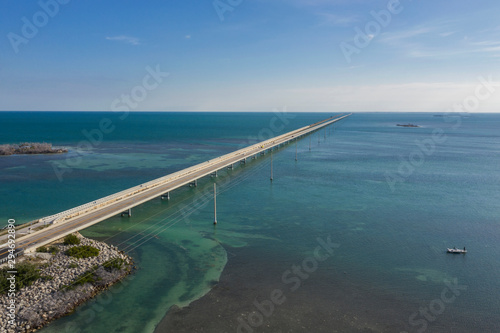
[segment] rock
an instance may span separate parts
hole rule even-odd
[[[58,245],[60,251],[55,255],[43,253],[36,253],[37,257],[50,260],[48,266],[40,270],[41,275],[50,275],[54,279],[45,281],[38,280],[30,286],[19,291],[16,296],[18,308],[18,332],[33,332],[50,322],[72,311],[76,306],[85,302],[101,291],[118,281],[130,273],[133,263],[132,258],[125,255],[115,247],[79,236],[81,240],[81,245],[92,245],[101,250],[99,256],[91,258],[74,260],[63,253],[72,246]],[[60,291],[64,285],[70,285],[82,274],[96,265],[100,266],[95,273],[103,279],[94,286],[89,284],[78,286],[73,290]],[[101,265],[113,258],[122,258],[128,262],[128,268],[112,272],[106,271]],[[8,328],[8,323],[0,313],[0,333],[16,331]],[[0,306],[5,307],[8,301],[7,295],[0,295]],[[68,269],[68,265],[75,262],[79,264],[77,268]]]

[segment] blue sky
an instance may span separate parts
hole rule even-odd
[[[468,107],[475,112],[500,112],[500,32],[500,2],[496,0],[473,1],[373,0],[196,0],[171,1],[105,0],[43,0],[39,1],[3,0],[0,4],[0,110],[71,110],[106,111],[127,108],[133,111],[269,111],[285,108],[290,111],[445,111],[454,105],[472,100],[479,88],[482,93],[479,102]],[[380,15],[378,22],[373,13]]]

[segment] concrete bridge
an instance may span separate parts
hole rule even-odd
[[[180,187],[187,185],[196,186],[198,179],[210,175],[217,175],[217,171],[227,168],[232,168],[234,164],[247,161],[248,158],[256,157],[278,146],[287,144],[334,123],[349,116],[350,114],[335,116],[270,139],[196,165],[151,181],[68,210],[41,219],[30,227],[34,229],[45,226],[43,229],[29,233],[17,239],[16,244],[16,253],[23,253],[33,252],[39,247],[50,243],[71,233],[81,230],[118,214],[132,215],[132,208],[143,203],[158,197],[170,199],[170,192]],[[8,254],[6,245],[6,236],[0,238],[0,262],[4,261]]]

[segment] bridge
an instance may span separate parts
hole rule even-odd
[[[275,137],[179,171],[151,181],[53,215],[39,219],[35,224],[31,225],[29,229],[41,229],[17,238],[16,243],[16,254],[34,252],[38,247],[43,246],[72,233],[86,228],[118,214],[126,214],[131,216],[133,207],[158,197],[170,199],[170,192],[185,185],[196,185],[198,179],[210,175],[216,176],[219,170],[227,168],[233,168],[233,165],[241,162],[246,163],[247,159],[254,158],[275,148],[289,143],[321,129],[349,116],[351,114],[341,114]],[[8,257],[7,238],[5,234],[0,240],[0,264]]]

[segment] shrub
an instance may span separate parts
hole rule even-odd
[[[48,248],[47,251],[48,252],[54,255],[58,253],[59,252],[59,248],[56,246],[52,246]]]
[[[59,248],[55,246],[52,246],[48,248],[44,246],[42,246],[38,248],[37,247],[36,252],[41,253],[50,253],[54,255],[55,254],[59,252]]]
[[[38,267],[35,265],[27,262],[23,262],[18,264],[16,268],[17,272],[16,281],[16,290],[18,290],[31,285],[35,281],[41,277]],[[12,275],[8,273],[7,274],[8,268],[4,268],[0,270],[0,293],[7,293],[10,287],[10,281],[6,279]]]
[[[79,259],[84,258],[94,257],[99,255],[99,249],[96,248],[88,245],[82,245],[84,246],[79,246],[73,247],[67,250],[66,253],[69,256],[74,257]]]
[[[116,258],[106,261],[103,265],[103,266],[106,270],[110,272],[114,270],[120,270],[125,262],[122,258]]]
[[[78,245],[80,244],[80,240],[77,236],[73,234],[68,234],[64,239],[64,245]]]
[[[44,253],[48,252],[47,248],[44,246],[42,246],[38,248],[37,247],[36,252],[40,253]]]
[[[76,263],[70,263],[68,266],[68,268],[77,268],[80,266]]]

